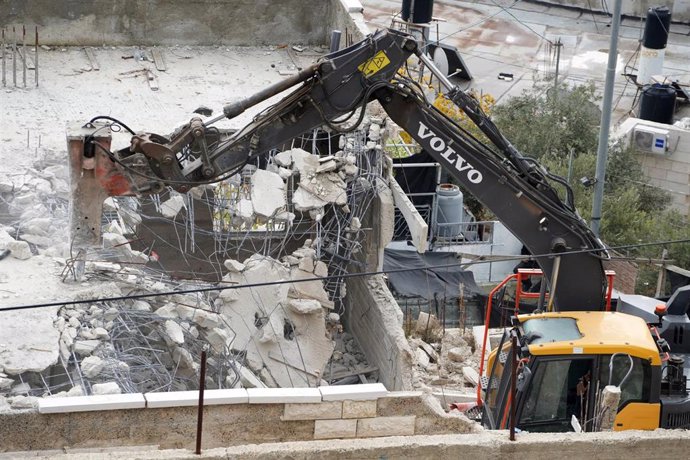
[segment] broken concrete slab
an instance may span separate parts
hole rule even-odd
[[[10,250],[12,257],[21,260],[26,260],[32,257],[32,253],[30,247],[28,243],[24,241],[13,241],[6,244],[6,249]]]
[[[477,386],[479,382],[479,375],[477,371],[473,368],[468,366],[464,366],[462,369],[463,375],[465,380],[469,383],[474,386]]]
[[[207,333],[206,338],[211,347],[215,352],[220,353],[224,353],[227,349],[232,343],[232,336],[229,332],[224,329],[220,328],[214,328]]]
[[[321,209],[328,204],[327,202],[307,190],[306,188],[299,186],[297,190],[293,193],[292,202],[296,210],[304,212],[316,209]]]
[[[16,240],[8,233],[4,230],[0,229],[0,250],[2,249],[6,249],[9,244],[15,242]]]
[[[172,320],[167,320],[164,325],[167,336],[175,343],[180,345],[184,343],[184,334],[182,329],[178,323]]]
[[[338,205],[345,205],[347,201],[346,184],[338,174],[333,172],[319,173],[318,170],[321,165],[317,156],[313,155],[305,158],[300,173],[300,181],[299,186],[319,200]]]
[[[305,158],[313,156],[308,152],[300,148],[295,148],[293,149],[284,151],[279,153],[274,156],[274,161],[280,166],[287,168],[291,168],[294,170],[301,172]]]
[[[236,363],[240,376],[238,383],[244,388],[265,388],[266,386],[250,369],[245,366]],[[232,378],[229,375],[228,380]]]
[[[288,307],[294,312],[300,314],[311,314],[319,312],[322,308],[321,304],[318,300],[308,299],[289,299],[288,303]]]
[[[88,356],[82,360],[81,365],[81,369],[84,374],[87,378],[93,378],[100,374],[105,366],[105,362],[100,358],[96,356]]]
[[[283,387],[306,387],[318,384],[322,372],[332,353],[334,345],[332,341],[326,337],[325,320],[323,309],[308,315],[296,313],[288,305],[288,283],[265,286],[236,289],[237,299],[231,302],[224,302],[221,308],[221,312],[228,324],[232,324],[236,336],[232,344],[233,349],[242,350],[246,349],[248,362],[251,368],[260,374],[267,385],[273,384]],[[290,271],[282,264],[271,258],[256,255],[245,261],[246,268],[239,276],[241,285],[270,282],[286,281],[290,279]]]
[[[257,169],[252,176],[251,181],[252,186],[251,191],[251,200],[253,205],[254,213],[261,217],[268,218],[272,216],[287,205],[285,186],[282,178],[277,174],[265,170]]]
[[[238,202],[233,214],[248,223],[252,223],[254,216],[254,211],[253,204],[251,200],[246,198],[242,198]]]
[[[107,383],[96,384],[92,385],[92,393],[95,395],[104,395],[121,394],[122,390],[116,382],[105,382]]]
[[[175,194],[161,204],[160,211],[163,216],[167,218],[174,219],[185,205],[185,200],[183,196],[178,194]]]
[[[395,204],[401,212],[409,228],[413,244],[419,253],[423,253],[427,250],[428,242],[428,225],[417,210],[395,179],[390,178],[389,185]]]
[[[224,265],[228,270],[229,272],[234,273],[239,273],[243,271],[245,267],[245,265],[240,262],[233,259],[228,259],[224,261]]]
[[[297,282],[290,284],[289,291],[289,297],[300,299],[311,299],[319,301],[323,307],[330,309],[334,308],[334,303],[330,300],[321,280],[315,278],[315,275],[301,270],[297,267],[292,267],[290,274],[290,279]],[[314,281],[304,281],[312,279]]]
[[[102,342],[98,340],[79,340],[74,342],[74,352],[81,356],[87,356],[91,354]]]

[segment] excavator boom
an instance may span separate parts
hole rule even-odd
[[[608,257],[605,248],[574,210],[568,185],[562,182],[568,197],[564,203],[551,182],[559,179],[550,175],[533,160],[520,154],[504,137],[471,96],[454,87],[434,66],[411,36],[395,30],[382,30],[349,47],[328,55],[311,67],[250,97],[226,106],[222,117],[233,118],[249,108],[288,89],[293,91],[253,119],[247,126],[233,133],[222,133],[211,125],[220,118],[204,121],[197,117],[170,136],[142,133],[134,134],[130,147],[113,153],[94,137],[81,154],[97,161],[96,178],[108,195],[157,193],[167,186],[182,192],[194,186],[219,181],[237,172],[248,162],[299,135],[324,125],[337,132],[356,129],[368,103],[378,101],[393,120],[404,129],[461,184],[500,219],[523,243],[535,257],[550,285],[551,299],[558,310],[599,310],[603,309],[606,279],[601,259]],[[428,103],[422,89],[403,71],[414,54],[448,87],[447,96],[478,126],[493,145],[489,146],[471,135]]]

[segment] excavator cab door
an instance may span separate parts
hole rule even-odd
[[[482,424],[489,429],[504,429],[508,427],[512,398],[511,391],[511,368],[513,361],[520,359],[520,349],[513,350],[511,346],[511,336],[518,333],[516,329],[506,329],[497,348],[497,352],[489,362],[490,368],[488,376],[482,377],[481,382],[484,399],[482,410]],[[524,388],[528,388],[531,373],[523,367],[517,375],[517,388],[518,400]]]
[[[592,375],[594,374],[595,358],[586,356],[571,356],[565,357],[540,356],[534,357],[530,366],[533,373],[529,387],[523,391],[523,398],[518,401],[518,427],[522,430],[533,432],[562,432],[586,430],[586,422],[592,419],[593,411],[592,390]]]
[[[515,398],[516,402],[517,426],[520,430],[535,432],[557,432],[580,431],[578,424],[579,420],[590,420],[592,413],[591,395],[589,390],[595,362],[594,356],[531,356],[526,362],[523,358],[518,367]],[[510,391],[511,367],[513,352],[510,346],[506,346],[508,332],[500,344],[499,352],[493,362],[488,379],[482,383],[486,386],[482,424],[491,429],[509,429],[512,398]],[[573,415],[577,421],[573,422]]]

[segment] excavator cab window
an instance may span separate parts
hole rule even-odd
[[[593,357],[582,357],[563,359],[538,357],[532,367],[533,375],[519,419],[517,426],[523,430],[533,432],[560,432],[573,431],[571,423],[573,415],[580,420],[587,420],[589,392],[595,361]]]
[[[583,431],[591,431],[597,413],[596,408],[597,394],[610,384],[621,388],[621,396],[618,411],[631,402],[649,402],[652,381],[650,364],[644,360],[621,353],[613,355],[583,356],[571,357],[536,356],[530,366],[533,373],[529,387],[525,391],[522,406],[518,411],[518,426],[521,430],[533,432],[559,432],[574,431],[573,421],[574,416]]]
[[[610,384],[616,386],[620,386],[621,392],[621,396],[618,409],[621,410],[628,402],[649,402],[650,398],[652,375],[651,377],[652,370],[649,362],[640,358],[630,356],[626,354],[617,354],[613,355],[602,355],[599,368],[599,384],[601,389]],[[610,366],[612,369],[612,374],[610,378]]]

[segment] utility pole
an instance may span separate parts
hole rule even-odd
[[[612,108],[613,90],[617,57],[618,36],[619,32],[621,4],[623,0],[615,0],[614,5],[611,27],[611,33],[605,84],[597,156],[597,160],[591,221],[591,228],[595,235],[599,236],[605,177],[611,115]]]
[[[563,45],[561,41],[560,36],[554,45],[556,48],[556,62],[554,82],[554,97],[558,97],[558,85],[559,69],[561,49]]]

